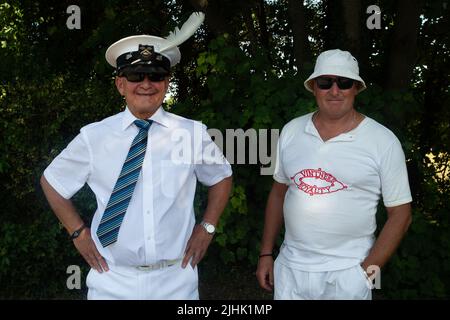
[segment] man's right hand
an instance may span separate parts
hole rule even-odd
[[[75,246],[80,253],[89,265],[100,273],[109,271],[108,265],[103,257],[99,253],[91,236],[89,228],[85,228],[77,238],[73,240]]]
[[[256,276],[260,286],[264,289],[268,291],[272,291],[274,286],[274,280],[273,269],[274,261],[272,257],[270,256],[265,256],[259,258],[256,274]]]

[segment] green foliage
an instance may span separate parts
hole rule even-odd
[[[0,299],[19,299],[40,298],[44,299],[55,298],[61,298],[61,291],[69,295],[66,285],[67,271],[68,265],[84,265],[67,237],[63,237],[62,228],[56,221],[52,213],[48,211],[27,224],[5,222],[0,227],[0,281],[2,285],[0,292]]]
[[[420,209],[413,209],[413,222],[409,231],[397,253],[393,258],[390,263],[382,273],[382,294],[387,298],[407,299],[422,298],[447,298],[450,282],[450,234],[442,231],[448,229],[448,221],[445,226],[425,217]],[[450,208],[446,207],[447,213]]]
[[[112,91],[112,86],[104,87],[94,81],[81,84],[68,81],[68,75],[58,75],[60,76],[49,77],[45,82],[35,83],[31,81],[24,82],[20,81],[14,85],[2,86],[5,93],[1,100],[2,106],[0,110],[0,129],[4,138],[0,147],[0,158],[3,186],[7,191],[11,192],[20,199],[28,194],[34,192],[36,176],[42,169],[46,162],[50,161],[65,144],[78,133],[80,127],[90,122],[97,121],[109,112],[119,111],[121,105],[117,100],[118,95]],[[105,93],[110,93],[109,98],[105,97]]]
[[[39,180],[43,170],[79,131],[80,127],[120,111],[123,104],[112,82],[111,70],[104,60],[105,47],[121,37],[141,33],[164,35],[192,9],[177,2],[152,1],[152,5],[119,1],[82,1],[82,30],[69,31],[65,28],[66,4],[27,0],[0,3],[0,135],[2,139],[0,146],[0,298],[50,298],[71,296],[66,287],[66,267],[73,264],[80,265],[86,272],[86,265],[67,238],[66,232],[57,222],[40,191]],[[448,34],[440,31],[446,19],[438,19],[442,9],[438,3],[426,1],[425,17],[430,19],[423,22],[418,61],[410,89],[400,92],[386,92],[382,75],[387,73],[385,63],[390,52],[386,42],[390,32],[381,30],[368,34],[365,45],[370,63],[366,66],[372,73],[363,75],[369,87],[357,97],[356,104],[360,111],[384,124],[398,136],[405,150],[413,195],[413,223],[397,253],[383,271],[381,296],[388,298],[448,298],[450,285],[449,178],[435,175],[438,167],[445,171],[449,164],[448,79],[445,72],[448,68]],[[293,68],[293,53],[286,1],[265,2],[269,35],[265,46],[259,13],[251,12],[261,1],[227,1],[224,15],[233,19],[223,29],[229,33],[212,33],[206,26],[196,41],[182,46],[183,57],[174,74],[175,94],[169,101],[171,111],[203,122],[210,128],[225,129],[280,129],[293,118],[315,110],[314,97],[303,88],[304,77]],[[231,199],[221,218],[216,235],[203,263],[221,269],[242,266],[255,268],[264,222],[264,209],[273,180],[271,176],[261,176],[259,164],[233,164],[234,180]],[[317,54],[324,45],[323,33],[328,14],[321,3],[308,1],[306,16],[312,22],[308,27],[313,54]],[[75,197],[74,202],[86,221],[90,220],[96,206],[92,193],[86,188]],[[201,218],[207,199],[206,187],[199,186],[194,206],[197,216]],[[393,6],[383,2],[390,28],[395,24]],[[385,211],[379,210],[379,229],[385,220]],[[426,155],[431,152],[436,156],[434,164]],[[250,25],[245,18],[246,12],[252,13]],[[305,63],[304,70],[312,69],[310,64]]]

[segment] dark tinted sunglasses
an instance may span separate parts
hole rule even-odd
[[[159,82],[164,80],[168,74],[160,73],[137,72],[136,72],[125,72],[119,75],[124,77],[130,82],[140,82],[144,80],[145,76],[147,76],[150,81],[155,82]]]
[[[349,78],[343,77],[338,77],[334,78],[328,77],[319,77],[315,79],[317,85],[319,89],[326,90],[327,90],[331,88],[335,81],[339,89],[344,90],[352,88],[353,85],[355,80]]]

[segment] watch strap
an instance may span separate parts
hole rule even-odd
[[[205,230],[208,234],[213,235],[215,232],[215,226],[213,224],[203,221],[201,221],[200,224]],[[212,231],[207,230],[209,229],[212,229]]]
[[[73,240],[79,237],[81,233],[87,226],[84,223],[80,228],[76,230],[70,235],[69,239],[72,240]]]

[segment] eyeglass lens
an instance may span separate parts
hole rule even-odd
[[[147,76],[150,81],[155,82],[159,82],[164,80],[167,75],[166,74],[156,73],[133,72],[128,72],[130,73],[125,73],[121,75],[125,77],[126,77],[127,80],[131,82],[140,82],[144,80],[145,76]]]
[[[326,90],[331,88],[335,81],[339,89],[344,90],[352,88],[354,81],[354,80],[349,78],[343,77],[332,78],[330,77],[319,77],[315,79],[318,87],[323,90]]]

